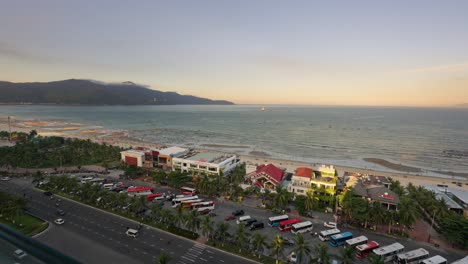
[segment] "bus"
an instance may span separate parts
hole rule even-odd
[[[349,240],[353,238],[353,234],[350,232],[342,232],[344,233],[334,234],[336,235],[331,235],[328,243],[329,243],[330,246],[335,247],[339,246],[344,245],[346,240]]]
[[[287,220],[279,222],[279,230],[283,232],[291,229],[293,225],[301,222],[302,221],[298,218],[295,218]]]
[[[172,200],[172,207],[174,207],[174,208],[181,204],[182,201],[184,201],[197,200],[198,198],[198,196],[187,196],[189,197],[176,198]]]
[[[384,262],[388,262],[393,261],[394,257],[398,254],[404,251],[404,246],[399,243],[394,243],[389,245],[375,249],[372,251],[374,254],[383,258]]]
[[[319,239],[322,241],[327,241],[331,235],[339,234],[341,231],[339,229],[335,228],[336,229],[332,229],[321,231],[319,234]]]
[[[185,195],[189,195],[194,196],[196,193],[196,189],[188,187],[181,187],[181,193]]]
[[[214,210],[215,206],[215,205],[214,201],[207,201],[205,202],[200,202],[191,204],[191,207],[190,207],[193,211],[195,208],[198,212],[203,211],[208,209],[209,210]]]
[[[153,193],[154,188],[150,187],[129,187],[127,190],[128,197],[129,196],[133,197],[140,196],[146,196]]]
[[[147,201],[151,202],[152,201],[156,198],[159,197],[163,196],[163,193],[150,193],[152,194],[148,194],[147,197]]]
[[[292,234],[303,233],[310,231],[312,231],[313,227],[313,225],[311,221],[304,221],[306,222],[302,222],[295,224],[292,225],[291,232]]]
[[[359,245],[364,244],[368,242],[368,238],[365,236],[358,236],[360,237],[353,238],[345,241],[345,247],[355,247]]]
[[[419,248],[417,249],[399,254],[398,254],[394,260],[394,263],[399,264],[417,263],[421,260],[425,259],[429,257],[429,252],[423,248]]]
[[[447,264],[447,260],[441,256],[440,255],[436,255],[436,256],[431,257],[423,260],[418,263],[425,264]]]
[[[280,225],[280,222],[290,219],[288,215],[279,215],[281,216],[277,216],[269,217],[268,220],[268,225],[272,227],[275,227]]]
[[[356,246],[356,258],[361,259],[366,258],[371,252],[373,250],[379,247],[379,244],[375,241],[370,241],[370,242]]]
[[[182,207],[182,208],[187,209],[191,208],[191,205],[195,203],[198,203],[203,202],[203,199],[194,199],[196,200],[191,200],[181,201],[181,203],[180,203]]]

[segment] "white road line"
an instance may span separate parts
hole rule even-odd
[[[199,259],[203,260],[203,261],[207,262],[208,260],[200,257]]]
[[[198,257],[199,255],[192,254],[187,252],[187,253],[183,255],[185,256],[189,256],[194,258],[194,259]]]
[[[195,262],[195,260],[193,260],[184,256],[180,257],[183,258],[192,262]]]
[[[225,261],[220,259],[218,260],[224,263]]]

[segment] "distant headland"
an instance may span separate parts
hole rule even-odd
[[[163,92],[130,82],[114,83],[110,84],[96,81],[77,79],[71,79],[62,81],[46,82],[15,83],[0,81],[0,104],[37,104],[60,105],[231,105],[235,103],[223,100],[214,100],[188,95],[182,95],[175,92]]]

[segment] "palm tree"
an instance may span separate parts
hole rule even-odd
[[[185,226],[191,231],[196,232],[200,227],[201,220],[200,220],[198,212],[196,210],[192,210],[184,217],[185,219]]]
[[[389,223],[388,224],[388,234],[391,234],[392,230],[392,226],[394,225],[397,215],[397,212],[389,210],[386,210],[385,215],[385,222]]]
[[[174,215],[170,209],[162,209],[160,215],[160,220],[161,222],[166,224],[169,228],[170,225],[174,225],[175,216]]]
[[[184,222],[184,212],[183,208],[181,204],[179,204],[176,208],[176,212],[174,220],[174,224],[179,227],[181,227]]]
[[[315,251],[317,262],[323,264],[329,264],[330,262],[330,257],[328,253],[328,248],[325,244],[321,243],[320,243],[315,246]]]
[[[402,225],[403,225],[403,232],[405,232],[405,227],[407,227],[411,226],[415,223],[419,216],[419,214],[416,206],[413,200],[408,197],[403,197],[400,202],[398,208],[398,216]]]
[[[275,207],[282,207],[286,205],[287,205],[288,201],[289,201],[290,193],[284,188],[278,185],[276,189],[276,193],[274,201]]]
[[[317,204],[318,202],[318,197],[315,196],[313,190],[311,189],[306,192],[306,197],[304,205],[306,210],[309,211],[313,210]]]
[[[274,239],[271,246],[275,255],[276,259],[276,264],[280,263],[279,262],[279,258],[281,254],[282,256],[284,249],[284,245],[283,240],[280,235],[277,235]]]
[[[401,185],[400,181],[396,180],[396,181],[391,180],[390,190],[391,190],[396,193],[399,197],[402,197],[405,193],[405,188],[402,186]]]
[[[384,258],[381,256],[373,254],[372,253],[369,257],[369,263],[372,264],[384,264],[385,262],[384,263]]]
[[[229,224],[225,222],[221,221],[223,222],[218,222],[217,227],[215,233],[215,237],[220,241],[221,241],[222,246],[224,246],[224,242],[226,241],[226,237],[230,234],[228,232],[229,228]]]
[[[169,254],[164,251],[161,251],[161,252],[158,259],[157,258],[156,264],[168,264],[172,258],[171,257]]]
[[[355,257],[354,248],[352,247],[348,247],[340,249],[340,254],[338,257],[338,258],[342,264],[352,264],[354,261]]]
[[[302,235],[302,234],[299,233],[295,238],[295,243],[296,245],[293,251],[297,254],[298,259],[298,263],[301,263],[303,259],[304,255],[309,255],[311,250],[310,249],[308,241],[306,241]]]
[[[372,222],[376,225],[380,225],[384,223],[385,217],[385,212],[380,203],[376,202],[372,202],[369,208],[369,214],[371,223]]]
[[[214,228],[213,227],[214,221],[212,221],[210,215],[209,217],[208,215],[204,217],[201,222],[201,227],[202,235],[203,235],[208,238],[208,241],[210,238]]]
[[[244,224],[240,224],[237,226],[236,233],[235,242],[237,247],[239,248],[239,252],[241,252],[242,249],[245,245],[247,241],[247,235]]]
[[[267,238],[266,236],[260,233],[256,232],[252,237],[251,242],[251,244],[253,248],[254,253],[257,252],[258,252],[258,254],[259,260],[264,251],[268,246],[267,241],[266,243]]]
[[[45,177],[44,176],[41,171],[38,170],[33,176],[33,178],[32,183],[37,185],[42,181],[43,181]]]

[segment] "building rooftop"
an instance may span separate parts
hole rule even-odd
[[[171,147],[163,149],[160,150],[159,153],[161,155],[171,156],[176,155],[180,155],[180,154],[188,151],[188,149],[183,148],[175,146]]]
[[[311,178],[313,174],[313,170],[310,168],[304,167],[301,167],[297,168],[295,173],[294,176],[302,177]]]
[[[284,171],[280,168],[279,168],[272,164],[263,164],[258,166],[257,165],[257,169],[253,174],[257,175],[263,173],[268,175],[271,180],[277,184],[282,181],[284,175]]]
[[[132,154],[145,155],[145,151],[141,150],[130,149],[130,150],[121,151],[122,154]]]
[[[446,194],[449,193],[458,199],[465,204],[468,204],[468,192],[464,190],[454,188],[446,187],[442,187],[431,185],[427,185],[429,186],[424,186],[425,189],[433,191],[436,195],[443,194],[439,197],[446,201],[448,206],[451,208],[458,209],[463,209],[463,207],[461,206]],[[460,208],[456,207],[453,203],[457,204]]]
[[[399,196],[395,193],[389,189],[383,186],[377,186],[375,187],[371,187],[367,189],[368,197],[372,199],[373,200],[379,201],[387,203],[391,203],[398,204],[399,202]]]
[[[218,164],[224,161],[229,158],[236,156],[232,154],[225,154],[214,152],[201,152],[194,151],[187,153],[185,155],[178,157],[185,160],[189,160],[193,161],[211,163]]]

